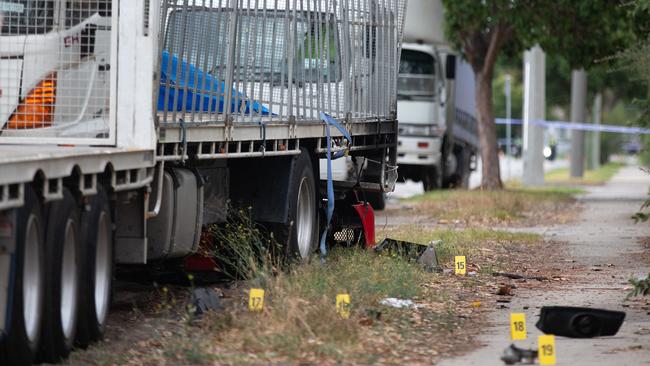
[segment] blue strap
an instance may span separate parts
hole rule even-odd
[[[339,158],[345,155],[345,151],[338,151],[333,157],[331,150],[331,140],[330,127],[331,125],[337,128],[344,136],[348,141],[348,146],[350,146],[352,140],[348,131],[342,126],[335,119],[323,112],[319,114],[324,123],[325,121],[327,151],[326,153],[327,163],[327,197],[328,201],[327,206],[327,220],[325,228],[320,239],[320,245],[321,259],[323,260],[327,253],[326,238],[329,231],[335,205],[335,199],[334,194],[331,161]]]

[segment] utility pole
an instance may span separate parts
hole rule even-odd
[[[571,85],[571,122],[578,123],[584,123],[586,119],[586,103],[587,75],[585,69],[572,70]],[[570,176],[573,178],[581,178],[584,173],[584,164],[585,140],[584,131],[575,129],[571,132]]]
[[[507,174],[509,180],[511,177],[511,170],[512,148],[512,138],[511,115],[511,77],[509,74],[505,74],[505,86],[506,108],[506,118],[507,122],[506,129],[506,148]]]
[[[544,181],[544,172],[543,168],[544,158],[543,154],[544,140],[544,128],[534,121],[544,120],[545,116],[545,54],[539,45],[535,45],[534,47],[524,53],[524,96],[523,119],[523,156],[524,160],[523,175],[523,184],[527,186],[536,186],[543,185]]]
[[[592,134],[591,154],[590,159],[591,163],[590,165],[591,169],[598,169],[600,166],[600,131],[593,131]],[[593,122],[595,126],[599,126],[601,123],[602,115],[601,117],[602,103],[602,93],[597,93],[594,98],[593,115]]]

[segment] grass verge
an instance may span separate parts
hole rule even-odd
[[[497,279],[489,272],[517,267],[519,273],[535,268],[539,254],[545,244],[539,235],[480,229],[450,230],[435,230],[409,225],[381,230],[377,235],[424,243],[434,240],[443,240],[437,251],[443,267],[450,269],[453,255],[468,255],[468,269],[475,274],[462,277],[448,273],[427,273],[417,264],[403,258],[377,254],[363,249],[333,248],[324,264],[315,260],[308,264],[290,267],[288,271],[274,271],[271,265],[245,261],[241,262],[246,271],[237,272],[238,276],[245,275],[246,279],[235,283],[234,288],[224,289],[224,309],[196,318],[189,316],[183,304],[178,304],[177,311],[155,311],[156,307],[150,306],[135,314],[129,313],[120,335],[108,334],[111,341],[74,354],[70,361],[76,364],[216,364],[223,365],[256,364],[432,364],[443,354],[457,353],[473,347],[473,342],[488,306],[484,305],[492,301]],[[248,291],[252,287],[263,287],[266,293],[264,312],[247,311]],[[351,296],[350,319],[341,318],[335,308],[335,296],[345,292]],[[386,297],[414,300],[419,308],[399,309],[379,305],[380,300]],[[241,237],[233,237],[233,244],[249,245],[250,239],[259,237],[255,232],[240,230]],[[235,253],[255,253],[233,249]]]
[[[407,206],[428,218],[437,219],[439,223],[447,223],[447,221],[459,222],[469,224],[482,224],[511,223],[522,220],[525,224],[535,224],[551,222],[565,222],[573,215],[573,211],[568,209],[575,201],[573,195],[583,192],[579,189],[567,187],[554,187],[524,188],[512,186],[505,190],[493,191],[474,190],[470,191],[454,190],[435,191],[414,197],[405,201]]]
[[[413,225],[388,227],[379,231],[377,236],[426,244],[432,241],[441,240],[436,252],[439,262],[451,267],[454,255],[466,255],[472,257],[480,256],[484,253],[504,252],[503,258],[507,258],[506,252],[512,246],[523,247],[532,246],[543,242],[542,237],[538,234],[522,232],[514,232],[474,228],[460,230],[448,229],[428,229]],[[491,266],[508,266],[502,258],[492,261],[480,260],[480,262],[487,263]]]
[[[544,180],[548,183],[561,184],[590,185],[601,185],[605,183],[615,175],[625,164],[618,162],[609,162],[594,170],[586,170],[582,178],[571,178],[569,168],[561,168],[553,170],[545,174]]]

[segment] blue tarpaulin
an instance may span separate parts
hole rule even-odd
[[[219,81],[212,75],[201,70],[183,59],[179,68],[177,55],[171,56],[171,68],[170,64],[170,53],[163,50],[161,65],[161,74],[158,104],[158,111],[199,112],[224,113],[224,94],[225,86],[223,81]],[[230,106],[230,113],[241,112],[248,114],[270,115],[268,108],[255,101],[249,100],[246,95],[233,89]],[[176,100],[176,107],[173,106]]]

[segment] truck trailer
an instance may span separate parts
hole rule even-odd
[[[268,225],[284,246],[286,256],[304,261],[338,234],[369,227],[340,207],[354,205],[366,217],[371,208],[362,198],[366,192],[382,193],[393,190],[397,155],[397,78],[406,0],[0,0],[0,365],[61,361],[76,346],[86,346],[102,337],[110,305],[114,266],[143,266],[181,260],[197,252],[203,227],[225,221],[230,207],[248,207],[255,221]],[[335,180],[320,168],[339,156],[346,156],[361,167],[345,180]],[[373,233],[368,228],[365,241],[372,241]]]
[[[457,187],[468,188],[470,172],[475,169],[475,161],[478,149],[478,133],[476,116],[474,74],[470,66],[453,52],[443,33],[443,10],[441,0],[410,0],[408,6],[398,80],[398,117],[400,121],[398,151],[398,162],[401,177],[423,183],[425,191],[442,188]]]

